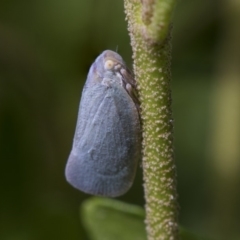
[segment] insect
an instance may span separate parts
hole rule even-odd
[[[121,56],[117,53],[110,50],[107,50],[100,54],[90,68],[86,82],[83,89],[79,110],[77,124],[71,152],[66,165],[65,174],[67,181],[74,187],[86,193],[94,195],[114,197],[120,196],[129,190],[133,183],[139,159],[141,158],[141,127],[139,113],[139,105],[136,93],[136,84],[133,76],[126,66]]]

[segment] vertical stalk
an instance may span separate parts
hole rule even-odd
[[[173,0],[164,1],[160,0],[125,0],[125,10],[128,22],[128,28],[131,39],[131,43],[133,51],[134,71],[138,87],[141,104],[141,116],[143,124],[143,162],[144,186],[146,205],[146,220],[148,239],[151,240],[163,239],[172,240],[178,239],[178,224],[177,222],[178,214],[176,184],[176,174],[175,165],[173,157],[173,125],[171,105],[171,92],[170,85],[171,75],[170,66],[171,56],[170,19],[174,3]]]

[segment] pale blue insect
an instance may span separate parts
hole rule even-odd
[[[76,188],[86,193],[95,195],[115,197],[124,194],[132,185],[135,175],[138,162],[141,156],[141,130],[139,114],[139,107],[135,91],[135,81],[120,55],[110,50],[105,50],[94,62],[91,67],[82,93],[76,129],[71,152],[66,167],[65,173],[67,181]]]

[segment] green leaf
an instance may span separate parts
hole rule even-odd
[[[94,197],[82,203],[81,210],[81,216],[83,223],[88,231],[88,233],[92,240],[147,240],[144,221],[145,211],[140,207],[133,205],[121,202],[116,200],[103,198]]]
[[[135,205],[129,204],[116,200],[105,198],[96,197],[92,197],[84,202],[81,207],[80,212],[81,218],[84,225],[91,239],[92,240],[147,240],[147,238],[144,221],[145,217],[145,212],[143,208]],[[180,239],[183,240],[209,240],[209,239],[195,234],[189,231],[184,228],[180,227]]]

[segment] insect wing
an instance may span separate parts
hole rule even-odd
[[[140,157],[141,142],[139,117],[137,108],[133,101],[126,91],[119,84],[114,84],[107,86],[101,84],[97,84],[84,90],[82,96],[78,120],[74,139],[73,148],[69,157],[66,169],[66,178],[74,187],[80,190],[94,195],[109,196],[114,197],[124,194],[131,186],[134,179],[138,161]]]

